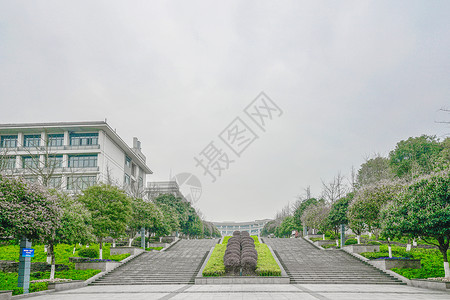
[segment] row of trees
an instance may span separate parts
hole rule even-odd
[[[355,171],[345,185],[340,173],[330,184],[325,184],[321,197],[312,197],[307,188],[307,196],[299,200],[292,209],[284,208],[274,221],[267,223],[262,234],[273,234],[277,236],[287,236],[293,230],[302,230],[303,226],[315,229],[323,233],[332,231],[337,235],[340,224],[347,224],[357,236],[359,243],[362,232],[368,232],[377,236],[381,235],[387,238],[406,237],[411,239],[419,237],[437,246],[444,257],[445,276],[450,277],[447,255],[450,239],[450,184],[449,172],[450,160],[450,138],[440,141],[434,136],[424,136],[426,135],[399,142],[387,158],[377,155],[361,165],[357,173]]]
[[[164,236],[179,232],[182,236],[193,237],[219,237],[220,233],[217,228],[210,223],[202,220],[190,203],[182,200],[172,195],[161,195],[151,202],[138,198],[129,197],[124,191],[115,186],[107,185],[98,185],[87,188],[80,194],[73,197],[61,192],[47,188],[38,184],[28,184],[24,179],[7,177],[0,175],[0,240],[27,238],[31,241],[48,244],[48,253],[51,257],[51,279],[54,278],[55,265],[54,244],[63,243],[67,244],[100,242],[100,258],[102,258],[102,245],[105,238],[121,239],[129,237],[131,242],[138,231],[144,228],[149,235],[158,236]]]

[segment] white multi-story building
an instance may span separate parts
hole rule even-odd
[[[139,193],[143,196],[147,174],[153,174],[146,164],[146,157],[142,154],[140,143],[136,137],[133,141],[133,147],[129,147],[105,121],[94,122],[27,123],[19,124],[0,124],[0,173],[11,176],[22,176],[31,181],[39,180],[47,186],[72,192],[76,192],[97,183],[108,183],[123,187],[131,194]]]
[[[212,222],[219,230],[221,232],[222,236],[231,236],[233,233],[233,231],[245,231],[249,232],[250,235],[255,235],[260,236],[262,230],[267,222],[272,221],[269,219],[265,219],[263,220],[257,220],[249,222]]]
[[[178,198],[180,198],[186,201],[188,200],[185,197],[181,192],[178,183],[175,181],[164,181],[160,182],[149,182],[147,185],[146,192],[148,199],[152,200],[159,196],[159,195],[166,194],[171,194]]]

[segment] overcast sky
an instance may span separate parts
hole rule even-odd
[[[203,192],[196,205],[210,221],[246,221],[274,217],[276,211],[295,199],[309,185],[314,195],[321,194],[321,180],[330,181],[339,171],[348,175],[353,165],[357,170],[365,158],[375,153],[388,154],[400,140],[425,134],[443,137],[450,132],[450,127],[435,122],[450,119],[440,108],[450,106],[450,1],[138,1],[0,1],[0,123],[105,120],[131,146],[133,135],[139,138],[149,166],[154,172],[146,181],[168,180],[169,176],[185,172],[192,173],[201,180]],[[258,136],[238,158],[218,136],[237,116]],[[194,160],[211,142],[233,161],[214,182]],[[243,111],[263,90],[282,111],[268,118],[263,132]]]

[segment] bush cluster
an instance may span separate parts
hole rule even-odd
[[[78,255],[81,257],[92,258],[98,258],[99,256],[99,251],[97,249],[89,248],[84,248],[86,249],[81,249],[78,251]]]
[[[248,232],[244,231],[235,231],[232,236],[228,241],[227,246],[224,257],[224,263],[226,272],[237,275],[240,274],[241,268],[244,275],[248,275],[253,274],[256,268],[258,255],[255,246],[254,239],[250,236]]]

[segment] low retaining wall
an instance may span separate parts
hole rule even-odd
[[[121,262],[118,262],[113,261],[109,262],[89,262],[75,263],[75,268],[76,270],[80,270],[93,269],[100,270],[103,272],[108,272],[112,270],[121,264]]]
[[[282,277],[284,276],[279,277],[275,276],[273,277],[251,276],[231,276],[227,277],[196,277],[195,284],[205,285],[206,284],[289,284],[290,280],[289,277]]]
[[[0,261],[0,272],[18,272],[19,264],[19,262],[2,260],[4,261]],[[31,272],[43,272],[50,271],[51,269],[51,265],[46,263],[47,262],[32,262],[31,265]],[[56,271],[60,271],[69,270],[69,266],[62,264],[56,264]]]
[[[123,246],[125,247],[111,247],[110,250],[110,255],[117,255],[129,253],[131,255],[136,255],[144,251],[143,249],[135,247],[129,247]]]
[[[80,288],[86,286],[85,281],[81,280],[71,280],[73,281],[65,282],[60,282],[48,283],[48,289],[50,290],[52,289],[56,291],[68,290],[69,289]]]
[[[400,259],[372,259],[371,261],[370,259],[370,264],[381,269],[386,270],[390,270],[394,268],[405,268],[420,269],[421,267],[421,260],[419,259],[404,259],[406,260]]]
[[[10,290],[6,290],[8,291],[0,291],[0,300],[10,300],[12,297],[12,291]]]
[[[415,287],[431,289],[438,290],[442,290],[447,291],[445,290],[450,290],[450,282],[445,282],[432,280],[422,279],[411,279],[411,285]]]
[[[349,252],[354,253],[373,252],[379,252],[380,250],[380,246],[378,245],[347,245],[349,246],[344,246],[344,250],[345,249]]]
[[[308,235],[305,236],[306,239],[306,237],[310,239],[313,238],[323,238],[323,235],[321,234],[310,234]]]
[[[167,243],[151,243],[150,245],[149,243],[149,247],[161,247],[166,248],[171,244]]]
[[[318,246],[329,245],[331,244],[336,245],[336,241],[334,240],[317,240],[319,241],[314,241],[313,243]]]

